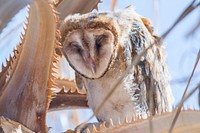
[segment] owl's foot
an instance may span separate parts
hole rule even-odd
[[[91,133],[94,125],[98,131],[98,129],[101,123],[85,123],[78,125],[75,129],[76,133],[87,133],[88,129]]]

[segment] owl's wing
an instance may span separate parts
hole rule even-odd
[[[139,104],[143,110],[146,108],[144,108],[147,104],[148,110],[151,104],[153,109],[154,114],[156,110],[158,112],[167,111],[165,110],[170,111],[172,107],[172,102],[173,100],[170,86],[169,85],[169,80],[168,71],[167,67],[165,63],[164,51],[162,46],[158,44],[157,44],[147,51],[147,52],[140,60],[133,70],[133,72],[131,72],[133,76],[132,80],[133,84],[135,91],[133,96],[136,96],[132,99],[137,99]],[[135,20],[132,24],[132,26],[131,31],[129,35],[130,39],[130,45],[132,59],[136,56],[146,48],[156,39],[150,31],[152,30],[147,28],[151,24],[144,24],[148,22],[144,18],[143,21],[141,21]]]

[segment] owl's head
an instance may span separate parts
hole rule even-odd
[[[136,19],[140,19],[138,15],[134,11],[131,7],[127,9],[122,11],[111,13],[104,13],[92,12],[87,14],[81,15],[77,14],[73,15],[67,17],[61,25],[60,29],[61,33],[61,37],[62,37],[60,41],[62,45],[62,50],[61,50],[63,54],[67,59],[71,67],[77,72],[81,75],[87,78],[94,79],[102,77],[111,67],[117,56],[118,48],[123,45],[125,41],[128,41],[129,37],[129,33],[131,30],[132,22]]]
[[[94,79],[102,77],[110,68],[113,60],[114,60],[117,49],[118,39],[118,29],[114,25],[115,21],[111,20],[108,16],[104,14],[100,14],[95,12],[96,13],[91,13],[83,15],[78,15],[78,14],[71,16],[67,17],[61,27],[61,34],[62,38],[61,40],[62,46],[62,50],[61,50],[63,54],[67,59],[71,67],[77,72],[83,76],[87,78]]]
[[[65,38],[65,42],[64,40],[62,51],[65,57],[66,57],[70,64],[74,69],[76,71],[82,75],[88,78],[98,78],[102,76],[107,70],[111,61],[113,54],[114,50],[113,46],[114,42],[114,36],[111,31],[102,28],[92,29],[94,28],[89,28],[87,29],[78,29],[71,31]]]

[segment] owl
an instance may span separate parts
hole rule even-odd
[[[150,111],[150,101],[152,101],[152,115],[156,112],[160,113],[164,111],[171,111],[173,99],[169,83],[168,69],[165,62],[165,55],[163,46],[155,42],[158,38],[153,32],[148,20],[139,16],[131,6],[123,10],[114,12],[93,12],[81,15],[77,14],[68,16],[63,22],[60,27],[62,48],[61,49],[62,53],[66,58],[70,65],[75,70],[76,76],[76,83],[79,89],[85,88],[87,92],[87,98],[89,106],[94,112],[111,89],[118,83],[118,84],[112,94],[102,107],[96,116],[99,122],[109,122],[111,118],[114,124],[118,123],[119,119],[123,121],[125,118],[131,118],[134,116],[139,116],[146,117]],[[137,65],[130,69],[132,63],[137,56],[149,46],[154,43],[154,44],[140,59]],[[122,81],[118,80],[123,76],[124,76]],[[153,95],[149,95],[151,91]],[[130,70],[126,73],[129,68]]]

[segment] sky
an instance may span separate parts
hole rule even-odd
[[[171,77],[170,82],[173,94],[175,98],[174,106],[180,101],[180,100],[187,83],[188,78],[192,71],[197,55],[197,54],[200,49],[200,28],[196,31],[194,35],[188,37],[187,34],[195,25],[200,19],[200,8],[198,8],[175,27],[173,31],[166,38],[163,43],[166,49],[166,59]],[[155,30],[157,34],[161,35],[171,26],[186,7],[190,4],[191,0],[154,0],[158,2],[153,4],[153,0],[122,0],[118,0],[116,6],[115,10],[119,10],[131,5],[135,8],[136,12],[145,17],[151,20]],[[13,48],[20,42],[20,38],[19,34],[23,31],[22,23],[25,19],[25,16],[27,16],[26,9],[23,9],[16,15],[3,31],[0,35],[0,51],[1,49],[0,58],[0,64],[2,61],[5,65],[5,58],[8,58],[11,53],[12,55]],[[74,111],[68,110],[64,110],[56,112],[52,112],[48,113],[47,122],[48,126],[52,127],[50,132],[62,132],[69,128],[74,128],[74,123],[65,118],[70,118],[78,116],[80,123],[89,118],[92,113],[88,108],[83,110],[78,110]],[[191,82],[189,89],[189,91],[195,87],[200,81],[200,65],[198,65],[196,69],[195,74]],[[198,104],[197,100],[198,93],[196,93],[185,103],[185,107],[198,108]],[[111,7],[111,0],[103,0],[103,3],[99,4],[99,11],[110,11]],[[154,7],[158,7],[155,11]],[[184,79],[186,81],[180,81]],[[95,119],[91,120],[95,122]]]

